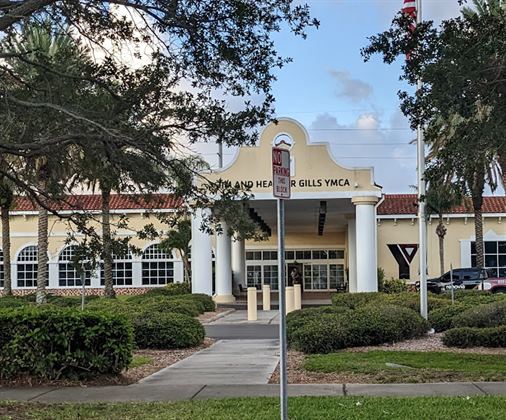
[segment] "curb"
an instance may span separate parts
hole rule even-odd
[[[205,322],[202,322],[202,325],[207,325],[231,313],[236,311],[236,309],[232,308],[218,314],[214,317],[210,319]]]

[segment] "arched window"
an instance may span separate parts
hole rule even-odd
[[[0,250],[0,288],[3,288],[4,286],[4,263],[3,252],[4,251]]]
[[[32,245],[26,247],[18,254],[17,261],[17,287],[36,287],[37,277],[38,263],[37,246]]]
[[[163,285],[169,283],[173,283],[174,279],[174,263],[172,257],[168,255],[160,248],[158,244],[153,244],[144,250],[142,257],[142,285]]]
[[[70,245],[63,249],[60,254],[58,263],[59,277],[59,286],[61,287],[82,286],[80,274],[76,270],[74,267],[73,262],[77,248],[77,245]],[[85,275],[85,285],[90,287],[91,281],[90,282],[91,275],[90,270],[86,270]]]
[[[132,255],[130,251],[128,251],[127,255],[119,255],[113,254],[113,264],[112,268],[113,280],[113,284],[116,286],[128,286],[132,285],[133,281],[132,264]],[[100,275],[101,281],[101,285],[105,285],[104,276],[104,266],[102,261],[101,265],[101,271]]]

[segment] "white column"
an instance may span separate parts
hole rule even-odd
[[[192,216],[192,230],[191,253],[191,261],[192,293],[199,293],[206,294],[212,296],[212,240],[209,234],[201,230],[202,221],[209,211],[208,209],[197,209]]]
[[[141,261],[142,256],[137,256],[137,258],[133,260],[132,261],[132,279],[133,277],[132,286],[135,287],[141,287],[143,286],[142,281],[142,259]]]
[[[245,256],[245,243],[244,239],[237,239],[233,238],[232,241],[232,252],[231,250],[232,257],[231,264],[233,279],[233,288],[235,285],[238,289],[239,284],[246,286],[246,278],[245,271],[246,273]]]
[[[356,244],[356,223],[355,219],[350,218],[348,221],[348,276],[349,292],[353,293],[357,292],[357,264],[356,251],[357,253]]]
[[[51,289],[55,289],[59,288],[59,267],[58,263],[53,261],[49,261],[48,264],[48,288]]]
[[[376,197],[355,197],[351,200],[356,207],[356,264],[357,292],[374,292],[378,291],[377,278],[377,261],[376,222],[376,211],[375,206],[378,200]]]
[[[231,256],[231,237],[228,232],[228,225],[223,221],[220,222],[222,233],[216,235],[216,260],[215,264],[216,280],[216,293],[214,297],[215,302],[220,303],[230,303],[235,301],[235,298],[232,293],[232,279]]]

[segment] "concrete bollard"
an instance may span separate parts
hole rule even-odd
[[[294,310],[299,310],[302,308],[302,304],[301,285],[299,284],[294,284]]]
[[[294,287],[292,286],[288,286],[285,288],[286,308],[286,312],[287,314],[293,311],[294,309]]]
[[[256,321],[257,319],[257,289],[254,287],[248,287],[247,292],[247,303],[248,317],[248,321]]]
[[[270,287],[270,286],[271,285],[263,285],[262,292],[263,290],[263,310],[266,311],[270,311],[271,309]]]

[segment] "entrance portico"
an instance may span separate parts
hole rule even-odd
[[[192,242],[200,244],[192,250],[192,262],[197,270],[193,272],[194,292],[207,293],[212,282],[212,269],[207,258],[199,259],[199,252],[209,253],[202,244],[216,243],[216,273],[215,298],[218,302],[231,301],[232,291],[240,287],[254,286],[260,289],[262,284],[269,284],[274,291],[278,287],[276,242],[276,200],[272,197],[271,150],[273,146],[291,148],[292,199],[286,202],[286,253],[288,282],[301,282],[307,299],[314,292],[346,291],[361,292],[377,290],[377,271],[376,206],[381,196],[381,188],[373,182],[372,168],[345,168],[336,162],[326,143],[309,143],[309,137],[303,126],[291,119],[279,119],[277,124],[269,124],[262,132],[258,146],[240,148],[231,164],[221,170],[205,175],[213,181],[221,180],[235,186],[241,186],[254,194],[248,205],[270,230],[271,234],[265,242],[235,241],[228,235],[217,235],[214,239],[194,227]],[[199,222],[198,218],[194,218],[193,226]]]

